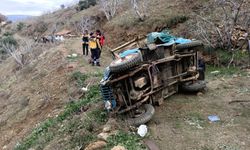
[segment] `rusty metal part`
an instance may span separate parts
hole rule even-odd
[[[177,81],[175,81],[168,84],[169,85],[161,86],[163,87],[156,89],[158,90],[155,90],[143,95],[142,97],[145,97],[160,91],[163,90],[163,89],[175,84],[179,82]]]
[[[197,80],[199,76],[199,73],[195,74],[197,75],[187,78],[183,79],[180,79],[181,82],[184,82],[192,80]]]
[[[145,36],[141,36],[143,37],[137,37],[134,39],[130,41],[129,41],[122,45],[116,48],[111,50],[111,53],[113,53],[119,50],[128,46],[133,43],[141,40],[145,38]]]
[[[117,97],[118,95],[117,99],[118,97],[119,101],[125,102],[123,103],[127,106],[129,106],[127,103],[127,102],[124,95],[121,90],[120,87],[117,91]]]
[[[107,84],[111,84],[118,81],[123,80],[129,77],[131,77],[135,74],[144,69],[147,69],[149,67],[147,66],[151,66],[149,64],[145,64],[135,70],[125,75],[119,77],[115,79],[108,81]]]
[[[137,91],[134,89],[133,82],[132,78],[129,78],[130,86],[131,84],[131,89],[129,93],[129,97],[133,100],[137,100],[138,98],[141,94],[141,92],[139,91]]]
[[[169,95],[164,96],[164,100],[165,99],[168,97],[170,97],[170,96],[175,94],[176,92],[177,94],[177,91],[173,91],[168,94]]]
[[[137,78],[139,79],[134,80],[135,87],[139,88],[143,88],[147,83],[147,80],[145,76],[141,77]]]
[[[128,95],[129,95],[128,84],[126,79],[125,82],[125,86],[127,94]],[[129,102],[131,107],[132,104],[130,96],[128,96]]]
[[[122,114],[123,113],[131,110],[139,107],[140,106],[149,99],[149,96],[146,97],[142,100],[131,106],[129,106],[125,109],[118,112],[118,114]]]
[[[149,68],[153,65],[147,64],[145,64],[143,65],[132,72],[127,74],[120,77],[107,82],[109,84],[111,84],[120,80],[122,80],[126,78],[131,77],[138,72],[144,69]],[[165,62],[176,60],[177,62],[179,58],[180,60],[182,57],[195,56],[196,54],[194,53],[192,54],[178,55],[174,55],[169,57],[158,60],[154,62],[151,63],[155,65],[162,63],[166,63]],[[152,82],[154,80],[151,80],[151,84]]]

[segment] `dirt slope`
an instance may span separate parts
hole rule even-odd
[[[87,64],[89,58],[81,56],[81,45],[80,38],[68,39],[63,43],[59,45],[55,45],[50,49],[46,50],[34,63],[30,64],[21,70],[15,71],[16,66],[14,61],[10,59],[2,64],[0,64],[0,106],[0,136],[0,149],[4,148],[11,149],[25,136],[38,124],[49,117],[52,117],[60,113],[64,108],[65,104],[70,101],[70,97],[74,96],[78,89],[69,82],[71,82],[70,78],[73,72],[79,70],[83,73],[98,72],[100,73],[110,60],[107,56],[102,61],[102,67],[93,67]],[[67,59],[66,56],[73,53],[77,53],[78,57],[74,60]]]
[[[194,95],[186,95],[178,94],[165,101],[164,105],[156,108],[156,113],[153,120],[149,125],[151,133],[151,138],[154,139],[161,149],[170,150],[181,150],[179,149],[192,150],[196,149],[200,150],[248,150],[250,146],[250,139],[249,135],[250,131],[250,98],[250,77],[238,77],[236,78],[213,78],[208,80],[208,91],[204,94],[198,96]],[[217,115],[220,117],[221,121],[214,123],[209,122],[207,117],[210,115]],[[229,104],[229,102],[236,100],[248,100],[248,102],[242,103],[235,103]]]

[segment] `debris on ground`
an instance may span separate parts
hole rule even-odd
[[[108,144],[104,141],[99,141],[92,143],[87,146],[84,150],[95,150],[102,149]]]
[[[116,120],[112,118],[110,118],[106,124],[105,124],[101,133],[99,135],[98,133],[98,137],[97,135],[98,139],[102,140],[107,141],[108,137],[109,137],[118,133],[118,124]]]
[[[74,58],[78,56],[76,53],[73,53],[71,56]]]
[[[230,101],[229,104],[236,103],[241,103],[246,102],[244,103],[250,102],[250,100],[232,100],[234,101]]]
[[[220,118],[216,115],[211,115],[209,116],[208,117],[209,121],[214,122],[220,121]]]
[[[67,55],[67,58],[75,58],[79,55],[75,53],[74,53],[70,55]]]
[[[211,74],[216,75],[217,75],[221,72],[217,70],[216,71],[212,71]]]
[[[144,141],[145,144],[149,150],[161,150],[159,148],[155,143],[155,142],[149,139],[145,140]]]
[[[141,137],[145,137],[146,133],[147,135],[148,130],[146,125],[140,125],[137,131],[137,132]]]
[[[110,150],[128,150],[124,147],[119,145],[114,147]]]

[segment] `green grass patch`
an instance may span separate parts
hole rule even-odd
[[[84,74],[79,71],[74,72],[71,76],[71,79],[75,80],[77,82],[77,86],[79,87],[83,87],[84,85],[85,80],[88,78],[88,75]]]
[[[223,50],[217,50],[216,53],[220,61],[220,64],[224,65],[228,65],[228,64],[232,58],[232,52],[231,54],[230,52]],[[247,52],[242,51],[238,50],[239,51],[235,51],[233,54],[234,54],[234,61],[236,64],[236,65],[240,63],[241,62],[247,62],[249,58],[249,56]]]
[[[206,72],[206,76],[209,77],[216,77],[214,76],[220,77],[224,76],[225,77],[232,77],[234,75],[247,76],[247,72],[243,70],[242,70],[238,67],[228,67],[230,68],[224,67],[220,67],[209,65],[207,65]],[[217,71],[219,72],[216,73],[212,73],[216,71]]]
[[[125,147],[126,149],[131,150],[142,150],[146,149],[140,141],[142,139],[139,136],[132,133],[127,133],[123,131],[119,131],[117,134],[112,136],[108,138],[108,144],[106,148],[105,149],[105,150],[109,150],[115,146],[120,145]]]
[[[200,113],[196,112],[192,112],[187,115],[188,116],[186,120],[186,121],[189,125],[199,129],[204,129],[202,128],[206,127],[207,123],[204,117],[204,115],[203,117]]]
[[[65,120],[75,115],[77,111],[79,111],[81,107],[91,103],[95,103],[100,100],[99,85],[95,85],[91,87],[89,91],[84,98],[78,101],[71,102],[67,104],[64,111],[56,117],[47,119],[47,120],[40,124],[40,126],[34,129],[29,136],[28,136],[19,144],[14,148],[17,150],[26,150],[32,147],[37,145],[41,145],[43,146],[47,143],[53,139],[56,134],[53,134],[53,128],[59,128],[61,127],[57,124],[62,124]],[[94,122],[98,122],[100,123],[106,121],[107,115],[103,112],[100,110],[96,110],[87,115],[94,119],[90,121]],[[81,122],[75,123],[74,122],[69,125],[69,128],[64,131],[67,132],[73,132],[73,130],[77,130],[77,129],[81,123]],[[87,128],[87,124],[83,123],[84,128]],[[56,129],[55,132],[59,132]],[[97,117],[98,113],[100,116]],[[86,122],[90,122],[88,121],[83,121]],[[41,143],[43,144],[38,144]]]

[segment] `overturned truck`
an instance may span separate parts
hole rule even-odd
[[[154,105],[161,105],[166,98],[176,93],[181,89],[190,92],[197,92],[205,88],[204,76],[205,66],[199,58],[198,54],[198,50],[202,47],[202,43],[199,41],[194,41],[187,39],[177,38],[167,33],[161,33],[155,32],[148,35],[147,40],[147,44],[143,47],[126,50],[116,54],[115,51],[119,49],[123,49],[126,45],[120,47],[112,51],[115,58],[106,69],[100,85],[105,107],[111,114],[126,114],[125,120],[128,125],[135,125],[135,126],[146,123],[151,119],[155,112]]]

